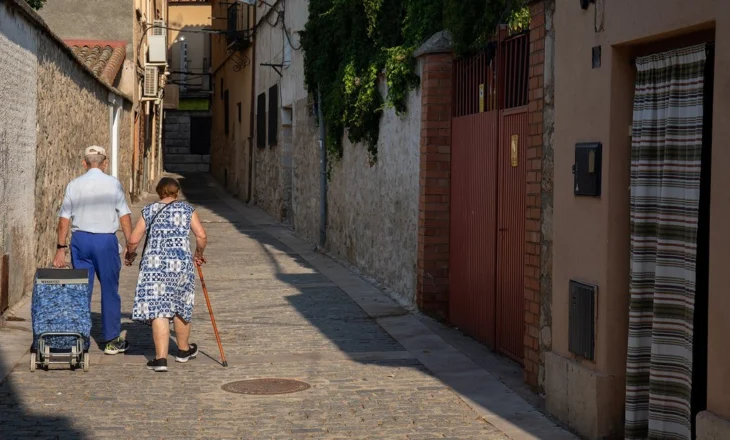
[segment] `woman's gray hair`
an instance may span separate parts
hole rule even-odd
[[[101,166],[106,159],[106,156],[99,154],[92,154],[85,156],[85,160],[88,166],[93,166],[97,167]]]

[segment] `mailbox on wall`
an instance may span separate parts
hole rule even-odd
[[[575,161],[573,166],[574,182],[574,195],[579,196],[601,197],[602,144],[598,142],[592,142],[590,143],[582,143],[576,144],[575,153]]]

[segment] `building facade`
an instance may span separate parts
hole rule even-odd
[[[163,144],[164,94],[168,71],[167,51],[169,36],[168,25],[168,0],[134,0],[135,16],[133,39],[136,48],[135,57],[136,78],[134,132],[136,133],[134,151],[135,175],[134,179],[142,190],[150,192],[164,170]]]
[[[211,174],[232,194],[245,200],[251,200],[251,174],[253,153],[252,108],[252,91],[254,76],[259,68],[256,63],[253,45],[254,35],[253,31],[257,18],[257,7],[244,2],[236,1],[213,0],[211,4],[214,34],[211,38],[211,61],[210,75],[213,91],[211,105],[212,122],[211,127],[211,139],[210,164]]]
[[[168,40],[168,46],[170,65],[170,76],[166,88],[166,112],[164,125],[165,151],[165,169],[170,172],[208,172],[210,161],[211,127],[211,114],[212,82],[210,73],[212,42],[212,9],[210,1],[192,0],[172,0],[169,5],[170,29]]]
[[[730,438],[730,371],[726,341],[730,326],[725,312],[729,306],[724,268],[730,258],[728,223],[730,205],[725,194],[730,177],[722,168],[730,159],[723,143],[730,138],[730,126],[723,120],[730,110],[730,82],[727,78],[730,59],[730,3],[718,0],[683,2],[597,0],[582,7],[576,2],[560,2],[554,12],[552,25],[558,37],[554,42],[554,201],[552,291],[549,313],[552,319],[551,346],[545,356],[547,409],[587,438]]]

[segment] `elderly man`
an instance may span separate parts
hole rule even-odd
[[[121,335],[121,299],[118,291],[121,266],[120,248],[116,235],[120,224],[126,240],[131,236],[131,212],[127,204],[123,187],[117,179],[106,174],[107,158],[105,149],[98,146],[91,146],[85,149],[83,165],[87,171],[84,175],[73,180],[67,186],[59,215],[57,252],[53,263],[55,267],[61,267],[65,265],[69,225],[72,232],[70,247],[72,264],[75,269],[89,269],[89,296],[93,290],[94,273],[98,278],[101,286],[102,324],[102,337],[106,343],[104,352],[111,355],[125,352],[130,345]]]

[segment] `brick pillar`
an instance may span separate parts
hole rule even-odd
[[[529,88],[529,142],[527,148],[528,169],[527,178],[526,239],[525,272],[525,321],[524,344],[524,380],[533,387],[538,387],[539,360],[540,358],[539,343],[541,263],[542,233],[541,229],[542,211],[542,193],[541,189],[542,177],[543,135],[544,81],[545,40],[545,5],[543,0],[531,2]]]
[[[449,302],[450,169],[452,100],[452,77],[453,55],[442,47],[437,51],[418,54],[422,67],[421,83],[422,119],[420,142],[420,180],[416,303],[421,311],[438,319],[447,319]]]

